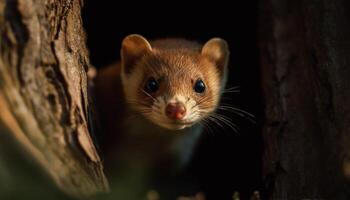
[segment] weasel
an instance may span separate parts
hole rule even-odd
[[[102,136],[102,148],[105,153],[105,159],[107,163],[114,158],[121,163],[134,163],[133,168],[137,164],[140,168],[147,169],[155,168],[165,170],[182,168],[189,160],[194,147],[203,127],[203,123],[217,108],[226,83],[229,54],[228,42],[220,38],[212,38],[203,45],[198,43],[182,39],[162,39],[149,41],[140,35],[133,34],[124,38],[121,47],[121,61],[117,64],[104,68],[98,72],[95,82],[95,90]]]

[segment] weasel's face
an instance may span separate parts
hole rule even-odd
[[[122,48],[122,60],[123,70],[122,75],[123,85],[127,101],[133,109],[155,124],[164,128],[175,130],[179,130],[193,125],[205,119],[209,114],[215,110],[220,99],[221,91],[224,86],[224,79],[225,69],[221,70],[213,59],[203,54],[203,48],[202,52],[198,52],[181,49],[163,49],[151,48],[147,41],[147,49],[142,56],[132,63],[132,68],[125,68],[128,64],[125,55]],[[133,35],[129,37],[137,37],[137,41],[140,36]],[[124,46],[128,37],[123,41]],[[133,40],[135,45],[135,38]]]

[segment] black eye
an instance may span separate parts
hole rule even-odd
[[[194,89],[196,93],[203,93],[205,91],[206,87],[204,83],[201,79],[199,79],[195,82],[194,87]]]
[[[155,78],[152,77],[148,79],[145,85],[145,88],[144,88],[147,93],[151,93],[155,92],[159,89],[159,85],[157,81],[156,82]]]

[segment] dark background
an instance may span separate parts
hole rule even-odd
[[[220,37],[226,40],[230,47],[230,73],[228,87],[240,85],[240,92],[225,94],[229,99],[223,100],[234,106],[243,109],[256,116],[255,123],[231,113],[224,114],[240,127],[238,134],[228,127],[224,130],[218,126],[213,125],[214,133],[207,132],[203,134],[204,138],[188,171],[199,180],[201,190],[205,192],[209,198],[218,200],[231,199],[234,191],[239,191],[243,200],[247,199],[254,190],[259,190],[263,193],[262,178],[262,139],[261,134],[263,107],[260,84],[259,51],[257,45],[257,1],[243,1],[225,4],[218,2],[211,2],[209,6],[202,3],[189,6],[190,2],[185,3],[174,1],[166,1],[151,5],[148,1],[146,5],[135,2],[127,3],[119,1],[103,1],[86,0],[83,16],[84,24],[87,32],[88,44],[92,64],[99,68],[111,63],[116,62],[119,58],[120,43],[125,36],[132,33],[138,33],[149,39],[165,37],[180,37],[205,42],[213,37]]]

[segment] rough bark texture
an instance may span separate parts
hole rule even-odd
[[[71,196],[78,197],[86,197],[109,188],[103,172],[101,162],[89,134],[89,115],[90,111],[87,94],[87,79],[86,72],[89,65],[88,52],[85,45],[85,36],[82,26],[81,16],[82,0],[0,0],[0,124],[1,158],[12,154],[15,149],[21,149],[21,154],[15,155],[33,158],[61,189]],[[8,149],[7,153],[4,145],[9,143],[19,147]]]
[[[266,185],[271,195],[271,199],[350,199],[349,192],[350,162],[350,28],[349,24],[350,14],[349,0],[330,1],[326,0],[267,0],[260,3],[260,38],[263,90],[265,101],[266,124],[264,130],[265,149],[264,166]]]

